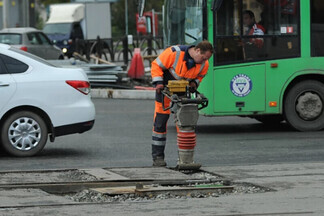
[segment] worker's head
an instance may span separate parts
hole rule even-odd
[[[211,43],[206,40],[204,40],[196,45],[193,50],[194,50],[191,56],[194,59],[195,63],[200,64],[207,60],[212,56],[213,52],[213,47]]]
[[[243,13],[243,22],[245,26],[252,26],[255,22],[255,17],[254,13],[250,10],[245,10]]]

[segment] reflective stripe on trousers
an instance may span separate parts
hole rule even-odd
[[[160,157],[164,158],[164,151],[166,143],[167,126],[167,122],[169,118],[170,114],[170,110],[164,111],[162,107],[162,101],[164,98],[164,103],[167,108],[170,104],[170,99],[163,97],[162,93],[158,94],[157,92],[156,95],[155,108],[153,125],[152,140],[152,154],[153,158]]]

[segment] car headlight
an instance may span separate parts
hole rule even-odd
[[[67,53],[67,48],[63,48],[62,51],[63,53]]]

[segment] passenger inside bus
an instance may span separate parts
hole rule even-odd
[[[244,60],[251,60],[257,58],[264,44],[264,40],[263,38],[251,37],[253,38],[248,38],[241,40],[243,41],[239,44],[241,45],[243,49],[242,51]],[[248,36],[263,36],[265,33],[265,28],[261,25],[257,23],[256,22],[254,13],[250,10],[245,10],[243,13],[243,23],[244,27],[243,31],[243,35]]]
[[[250,35],[248,36],[257,35],[264,35],[265,31],[265,28],[261,25],[256,23],[254,13],[250,10],[245,10],[243,13],[244,32],[244,35]],[[260,48],[263,44],[263,40],[260,38],[253,38],[249,41],[252,43],[256,46]]]

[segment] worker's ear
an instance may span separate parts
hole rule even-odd
[[[198,54],[205,54],[200,50],[202,49],[198,48],[196,49],[197,53]]]
[[[194,54],[190,57],[194,57],[193,58],[197,56],[199,53],[200,48],[199,50],[199,48],[195,48],[193,53],[191,54]]]

